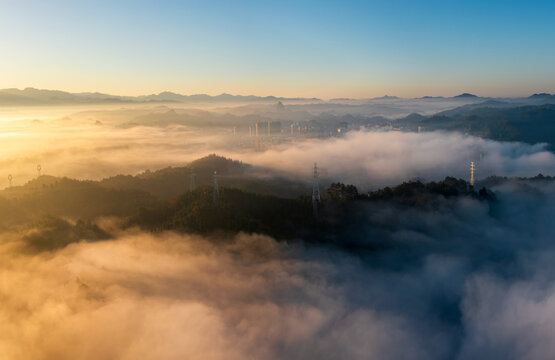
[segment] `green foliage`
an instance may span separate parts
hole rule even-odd
[[[359,198],[358,189],[353,185],[346,185],[342,183],[332,183],[328,189],[326,195],[327,193],[326,199],[337,202],[347,202],[355,200]]]
[[[218,175],[220,185],[231,188],[235,188],[260,194],[273,195],[292,198],[309,190],[306,185],[292,180],[275,176],[259,177],[261,169],[256,169],[249,165],[223,157],[212,154],[194,161],[185,167],[171,167],[155,171],[147,171],[136,176],[120,175],[102,180],[99,185],[107,188],[119,190],[139,190],[148,192],[164,200],[169,200],[177,197],[189,190],[191,168],[194,168],[196,187],[212,186],[214,170]]]
[[[74,226],[67,221],[61,218],[52,216],[45,216],[36,222],[33,230],[22,238],[29,250],[36,251],[48,251],[64,247],[71,243],[77,242],[83,240],[91,241],[95,240],[108,239],[110,235],[93,223],[89,221],[78,220]]]
[[[259,232],[271,234],[275,236],[284,236],[293,234],[297,228],[312,223],[312,216],[311,203],[305,199],[287,199],[270,196],[249,193],[236,189],[222,188],[217,202],[213,201],[212,187],[202,187],[193,192],[189,192],[180,197],[177,202],[152,209],[143,209],[129,221],[129,225],[138,225],[154,230],[176,229],[201,233],[208,233],[216,230],[234,232]]]
[[[436,182],[432,182],[425,184],[419,181],[409,182],[405,182],[393,188],[389,187],[373,192],[369,193],[369,199],[375,201],[385,201],[412,206],[433,207],[438,199],[438,194],[442,197],[453,197],[461,195],[475,195],[468,185],[465,180],[457,179],[451,177],[447,177],[442,181]]]
[[[223,188],[218,201],[214,204],[211,187],[202,187],[193,192],[187,192],[177,200],[155,208],[143,208],[127,222],[128,227],[135,225],[154,231],[173,230],[202,233],[209,233],[217,231],[234,232],[253,232],[264,233],[279,238],[290,238],[301,237],[306,240],[322,241],[341,237],[337,235],[347,230],[354,224],[371,221],[363,209],[366,204],[381,202],[410,207],[415,206],[430,210],[435,207],[445,198],[467,196],[489,200],[495,199],[493,194],[485,189],[478,194],[471,189],[464,180],[447,177],[443,181],[424,184],[420,182],[404,183],[392,188],[388,187],[365,196],[359,195],[355,186],[338,183],[332,184],[328,190],[323,202],[319,207],[319,218],[313,218],[311,198],[307,196],[291,199],[281,198],[250,193],[237,189]]]
[[[415,131],[419,125],[427,131],[437,130],[458,131],[500,141],[518,141],[532,144],[541,143],[548,143],[554,146],[555,132],[555,105],[526,106],[505,108],[499,108],[485,104],[482,106],[473,105],[469,108],[464,106],[428,117],[408,117],[395,122],[408,129]]]
[[[367,194],[359,194],[356,186],[333,182],[324,195],[318,210],[318,219],[314,219],[311,198],[307,196],[290,198],[259,194],[269,187],[250,177],[245,177],[242,183],[249,191],[222,185],[219,200],[214,202],[212,196],[212,187],[208,185],[200,186],[193,192],[184,189],[180,195],[163,201],[158,201],[148,191],[171,187],[176,183],[189,184],[184,179],[189,177],[186,168],[169,168],[154,172],[147,172],[135,177],[117,176],[109,181],[126,183],[125,188],[117,189],[92,181],[81,181],[43,176],[21,187],[7,189],[2,192],[7,198],[0,197],[0,211],[5,215],[0,218],[0,229],[35,221],[50,213],[54,217],[39,221],[35,233],[27,235],[27,242],[37,249],[46,249],[59,247],[82,238],[98,238],[102,235],[89,221],[99,216],[117,216],[125,218],[128,226],[136,225],[152,231],[173,230],[201,233],[208,233],[220,231],[236,233],[241,231],[263,233],[279,238],[293,239],[299,237],[309,241],[328,241],[341,238],[340,234],[356,224],[373,222],[365,207],[375,202],[385,202],[399,206],[415,206],[425,209],[435,209],[446,198],[466,196],[495,201],[495,196],[485,188],[476,193],[464,180],[447,177],[442,181],[425,184],[418,181],[404,183],[394,187],[389,187]],[[224,174],[239,173],[247,168],[239,162],[213,155],[194,162],[198,169],[204,170],[211,184],[212,168],[218,168]],[[128,189],[128,181],[138,184],[146,190]],[[74,220],[83,218],[74,225],[58,217],[64,217]],[[538,177],[538,181],[544,181],[545,177]],[[222,175],[221,180],[230,180]]]
[[[128,216],[134,213],[141,206],[153,206],[156,202],[153,196],[141,191],[133,190],[123,190],[107,189],[91,181],[79,181],[66,178],[42,177],[22,187],[7,189],[2,193],[9,198],[0,201],[0,210],[3,215],[0,219],[0,227],[8,225],[33,221],[47,214],[69,217],[74,219],[81,218],[90,219],[100,216]]]

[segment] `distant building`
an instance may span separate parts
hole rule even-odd
[[[338,135],[340,135],[348,131],[348,123],[346,122],[341,122],[337,128],[336,131]]]
[[[256,125],[256,136],[259,136],[259,132],[258,129],[261,129],[260,136],[264,136],[265,135],[269,136],[276,135],[280,133],[282,128],[281,122],[277,121],[268,121],[266,122],[257,122]]]

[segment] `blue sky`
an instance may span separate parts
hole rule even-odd
[[[555,1],[233,1],[47,1],[3,0],[0,5],[0,87],[25,87],[54,88],[72,91],[96,91],[134,95],[170,90],[185,93],[232,93],[287,96],[364,97],[387,94],[401,96],[452,95],[465,91],[492,96],[515,96],[544,91],[555,93]]]

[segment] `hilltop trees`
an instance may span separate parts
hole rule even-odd
[[[338,182],[336,183],[332,183],[328,189],[326,193],[326,199],[328,199],[337,202],[347,202],[355,200],[359,198],[358,189],[353,185],[346,185],[342,183]]]

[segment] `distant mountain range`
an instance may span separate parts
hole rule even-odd
[[[317,98],[286,97],[245,95],[234,95],[225,93],[214,96],[204,94],[184,95],[167,91],[156,94],[137,96],[122,96],[93,92],[73,93],[57,90],[26,88],[22,90],[14,88],[0,89],[0,106],[60,105],[103,104],[132,103],[198,103],[202,102],[221,103],[241,103],[291,101],[307,102],[324,102]],[[453,97],[441,97],[425,96],[415,100],[482,100],[489,100],[493,98],[481,97],[467,92]],[[528,100],[538,102],[555,100],[555,95],[544,93],[538,93],[525,98],[516,98],[512,100]],[[385,95],[385,96],[367,99],[371,101],[392,100],[404,100],[396,96]],[[336,98],[329,101],[356,101],[357,99],[345,98]],[[358,99],[360,101],[366,99]]]
[[[48,90],[31,88],[19,89],[12,88],[10,89],[0,89],[0,106],[55,105],[99,104],[122,103],[140,103],[163,102],[180,102],[184,103],[205,102],[265,102],[288,101],[321,101],[320,99],[314,98],[289,98],[270,96],[263,97],[251,95],[245,96],[241,95],[221,94],[216,96],[212,96],[204,94],[184,95],[171,92],[163,92],[156,94],[132,97],[133,96],[119,96],[94,92],[72,93],[56,90]]]
[[[369,100],[393,100],[400,99],[399,97],[395,96],[383,95],[385,96],[379,97],[375,97]]]
[[[434,96],[424,96],[417,99],[478,99],[482,97],[473,94],[467,93],[463,93],[452,97]]]
[[[469,99],[467,100],[478,99],[486,99],[488,98],[481,97],[473,94],[467,93],[463,93],[452,97],[436,96],[425,96],[415,99],[425,99],[423,100],[434,99],[442,100],[451,99],[460,99],[464,100]],[[375,97],[367,99],[345,98],[333,98],[328,101],[346,101],[367,100],[373,101],[386,100],[405,100],[409,98],[404,98],[396,96],[385,95],[380,97]],[[535,94],[532,96],[552,96],[549,94]]]

